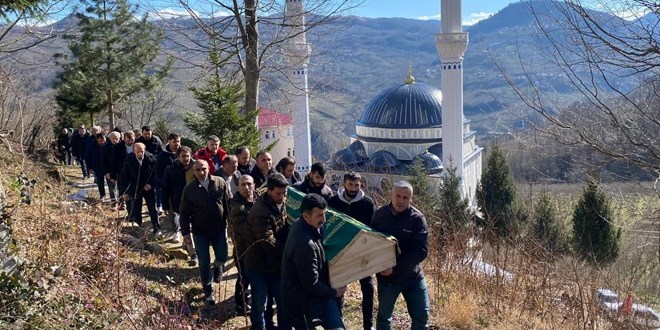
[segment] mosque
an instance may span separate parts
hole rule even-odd
[[[454,167],[458,176],[462,178],[462,195],[474,202],[477,185],[481,177],[483,148],[476,143],[476,132],[470,129],[470,121],[463,116],[463,58],[468,45],[468,33],[462,31],[461,0],[441,0],[441,32],[436,35],[436,45],[441,61],[441,90],[415,80],[410,67],[406,81],[386,89],[376,96],[367,104],[355,126],[355,133],[351,138],[351,144],[335,153],[330,160],[330,181],[338,180],[347,169],[360,172],[371,187],[381,186],[384,180],[400,180],[409,174],[409,165],[419,158],[431,179],[441,181],[444,169]],[[291,111],[293,124],[293,154],[296,158],[298,171],[307,172],[311,164],[307,70],[311,48],[305,39],[303,15],[304,5],[302,0],[286,0],[288,13],[297,20],[299,30],[289,42],[288,61],[291,67],[290,79],[298,90],[304,91],[293,103]]]

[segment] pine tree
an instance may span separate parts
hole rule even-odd
[[[614,261],[618,256],[620,247],[621,233],[621,229],[616,227],[614,215],[608,196],[603,192],[597,179],[590,178],[573,212],[573,222],[574,246],[578,255],[583,259],[597,266],[605,265]]]
[[[244,98],[243,85],[239,83],[225,83],[221,81],[219,74],[215,74],[203,88],[190,88],[202,113],[185,112],[183,118],[185,125],[196,135],[202,139],[210,135],[216,135],[220,138],[222,147],[230,152],[240,146],[247,146],[252,150],[259,150],[259,144],[260,132],[256,125],[256,121],[259,110],[253,111],[244,111],[243,106]]]
[[[516,187],[504,154],[500,149],[498,145],[494,145],[487,162],[486,168],[483,174],[482,179],[477,190],[477,203],[485,222],[478,224],[485,227],[489,234],[493,234],[498,239],[511,239],[516,237],[520,230],[520,212],[515,208],[514,204],[516,196]]]
[[[461,196],[461,178],[457,176],[455,166],[444,170],[443,183],[439,191],[438,197],[439,209],[439,216],[442,221],[443,234],[448,240],[452,240],[465,229],[472,218],[469,208],[469,201]]]
[[[414,190],[414,201],[416,206],[425,214],[435,213],[438,205],[438,201],[436,196],[430,179],[421,159],[416,159],[409,165],[410,182]]]
[[[85,13],[77,13],[79,34],[64,36],[69,43],[72,61],[61,63],[62,69],[58,74],[54,86],[56,93],[56,101],[61,108],[75,112],[88,113],[92,116],[106,110],[110,125],[114,126],[115,107],[133,95],[153,89],[161,83],[167,75],[171,61],[158,70],[152,63],[158,55],[163,34],[154,24],[148,21],[146,15],[136,20],[136,8],[129,6],[126,0],[93,0]],[[57,53],[56,58],[66,60],[68,56]]]
[[[553,259],[566,252],[566,241],[563,237],[556,210],[548,195],[544,194],[535,206],[532,230],[532,235],[534,240],[541,248],[544,259]]]

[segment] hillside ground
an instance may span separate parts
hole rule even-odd
[[[0,158],[0,165],[5,169],[0,176],[0,184],[5,188],[7,209],[14,229],[14,251],[26,261],[22,269],[22,279],[13,286],[22,290],[4,291],[0,311],[0,328],[67,329],[247,329],[250,320],[234,313],[233,289],[236,277],[235,267],[228,261],[228,272],[216,289],[216,306],[206,308],[202,302],[197,267],[190,267],[180,252],[174,259],[166,252],[180,250],[176,245],[154,240],[150,235],[149,222],[146,217],[142,229],[125,223],[123,211],[110,211],[107,205],[99,201],[91,182],[82,180],[79,169],[73,166],[62,166],[6,155]],[[633,192],[625,194],[626,206],[620,207],[628,228],[624,252],[618,263],[606,269],[597,270],[566,256],[554,262],[531,259],[524,249],[508,247],[498,256],[492,256],[487,246],[467,251],[467,259],[461,247],[441,257],[436,251],[433,238],[430,255],[424,265],[429,288],[433,329],[621,329],[627,325],[611,322],[598,309],[593,300],[593,290],[604,285],[622,292],[631,291],[646,303],[657,305],[659,300],[657,245],[654,251],[638,246],[640,235],[632,235],[639,221],[657,221],[644,219],[660,209],[657,196]],[[349,329],[361,329],[360,294],[359,284],[349,285],[344,310],[344,318]],[[483,258],[515,275],[487,276],[474,264]],[[394,314],[394,329],[408,329],[410,322],[401,298]],[[85,202],[71,202],[67,196],[86,188],[92,193]],[[128,235],[134,236],[149,248],[143,250],[121,244]],[[16,180],[22,172],[29,180],[37,179],[33,188]],[[32,199],[29,205],[21,203],[21,189],[29,191]],[[579,192],[571,188],[566,194],[573,196]],[[166,251],[155,248],[152,243],[159,243]]]

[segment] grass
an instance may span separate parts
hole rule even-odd
[[[209,309],[202,304],[197,269],[191,267],[183,260],[167,260],[161,256],[130,249],[117,242],[121,234],[148,232],[148,228],[131,227],[120,221],[122,213],[112,212],[91,198],[92,206],[67,211],[63,203],[75,189],[63,183],[80,181],[79,169],[72,167],[65,167],[29,162],[21,169],[19,160],[3,158],[7,170],[0,177],[10,209],[17,250],[20,256],[30,261],[25,268],[26,285],[40,289],[38,297],[20,297],[26,302],[29,313],[13,315],[6,302],[0,302],[0,327],[7,326],[7,319],[20,328],[63,329],[246,329],[250,320],[233,313],[234,267],[217,287],[217,305]],[[628,233],[625,237],[623,253],[616,263],[604,269],[593,269],[570,257],[561,258],[554,263],[533,259],[523,248],[507,248],[494,264],[517,275],[509,282],[475,272],[456,248],[443,257],[433,252],[424,264],[431,302],[432,329],[613,329],[617,328],[598,313],[593,300],[593,290],[598,287],[610,287],[621,293],[633,291],[639,302],[658,305],[658,273],[657,247],[639,249],[640,235],[630,235],[640,224],[657,218],[658,197],[635,189],[611,188],[616,207]],[[345,297],[344,318],[349,329],[362,328],[359,283],[352,283]],[[581,186],[556,185],[548,188],[566,221]],[[31,191],[33,198],[32,205],[21,205],[19,188],[11,185],[20,172],[28,173],[30,179],[37,178],[38,183]],[[393,329],[409,329],[410,322],[403,299],[399,298],[394,314]],[[472,250],[467,252],[474,258],[481,250]],[[51,178],[61,174],[63,181]],[[531,194],[530,201],[537,197]]]

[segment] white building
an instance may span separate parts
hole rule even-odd
[[[270,109],[262,108],[258,118],[258,126],[261,132],[260,149],[264,149],[275,143],[270,152],[273,159],[273,163],[275,164],[282,158],[287,156],[294,157],[293,120],[292,116],[275,111]]]

